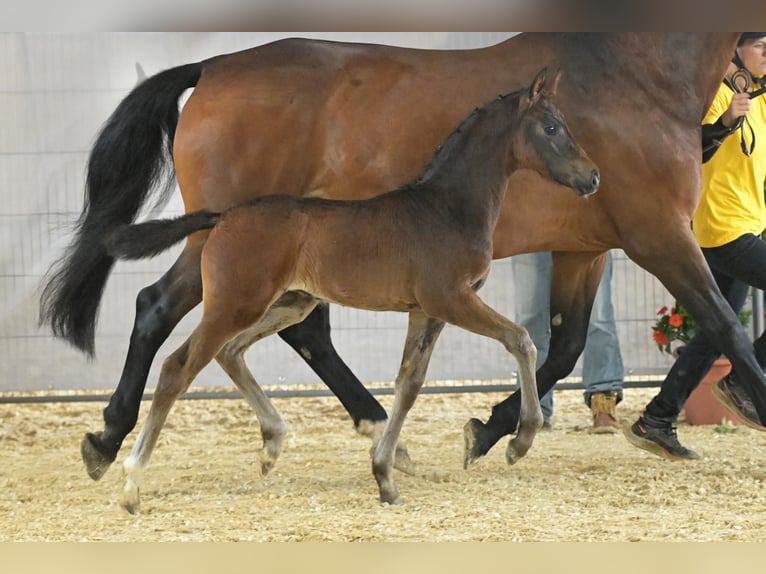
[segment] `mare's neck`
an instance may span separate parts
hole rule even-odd
[[[646,93],[653,94],[653,106],[689,125],[698,125],[708,108],[723,78],[737,42],[738,33],[611,33],[607,34],[562,34],[562,54],[567,72],[579,78],[566,80],[587,83],[591,89],[605,88],[610,91],[624,84],[626,98],[632,93],[642,101]]]

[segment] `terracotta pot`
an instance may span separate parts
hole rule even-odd
[[[731,372],[731,362],[725,358],[717,359],[708,373],[696,389],[692,392],[685,405],[686,421],[693,425],[720,425],[723,418],[731,423],[735,423],[728,410],[719,403],[712,394],[712,386]]]

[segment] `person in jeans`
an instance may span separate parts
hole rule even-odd
[[[721,292],[736,313],[744,306],[750,286],[766,290],[766,244],[760,237],[766,226],[766,206],[764,200],[764,181],[766,177],[766,95],[751,98],[752,92],[761,90],[759,82],[766,73],[766,32],[748,32],[741,35],[733,60],[709,110],[702,122],[703,178],[702,196],[693,219],[693,231]],[[652,399],[636,422],[624,429],[625,436],[633,445],[672,460],[697,459],[699,455],[680,444],[674,424],[687,399],[721,353],[701,334],[693,338],[673,365],[661,386],[659,393]],[[734,372],[714,387],[714,393],[740,423],[765,431],[746,392],[737,382]],[[762,369],[766,367],[766,339],[763,333],[754,343],[756,357]],[[749,80],[750,87],[743,92],[742,77]]]
[[[591,433],[615,433],[620,428],[615,413],[617,403],[622,400],[624,371],[611,298],[612,258],[608,253],[605,267],[592,309],[583,359],[583,380],[585,387],[584,398],[592,413],[593,423]],[[552,271],[552,257],[550,252],[537,252],[511,257],[514,282],[515,321],[526,328],[538,349],[537,369],[543,364],[548,353],[550,336],[550,287]],[[554,409],[553,402],[553,389],[540,400],[544,419],[544,428],[551,428]]]

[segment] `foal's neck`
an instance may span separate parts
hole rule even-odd
[[[515,161],[511,156],[511,149],[515,120],[511,115],[509,102],[497,101],[487,107],[475,111],[451,135],[439,149],[430,165],[415,185],[420,193],[426,190],[438,197],[437,201],[450,211],[455,217],[474,227],[484,223],[490,232],[494,229],[509,177],[516,168]]]

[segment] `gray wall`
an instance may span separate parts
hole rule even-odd
[[[113,389],[120,374],[134,315],[135,297],[140,288],[156,280],[171,264],[180,248],[146,263],[118,263],[105,292],[97,335],[97,358],[93,363],[37,326],[38,285],[44,272],[69,241],[68,229],[81,208],[84,167],[89,149],[100,126],[136,82],[135,62],[140,62],[148,74],[186,62],[261,44],[281,37],[295,35],[432,48],[476,47],[498,42],[513,33],[444,33],[158,33],[0,34],[0,190],[0,297],[0,391],[23,389]],[[650,328],[656,309],[671,301],[658,282],[616,252],[614,296],[625,363],[630,375],[663,373],[670,363],[650,341]],[[407,318],[401,313],[371,313],[335,307],[332,311],[333,338],[342,356],[363,381],[390,381],[396,376]],[[448,327],[435,351],[428,380],[505,379],[515,372],[515,364],[498,343]],[[258,343],[247,355],[255,375],[264,385],[317,383],[317,376],[277,337]],[[497,261],[482,296],[500,312],[511,316],[513,293],[509,261]],[[153,387],[161,359],[180,344],[200,316],[197,309],[184,320],[160,351],[148,385]],[[203,386],[230,384],[217,365],[210,365],[196,381]],[[163,213],[181,213],[180,197],[177,193]]]

